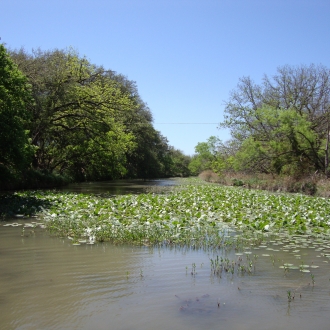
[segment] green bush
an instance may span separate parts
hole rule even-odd
[[[233,186],[238,186],[236,187],[240,186],[244,186],[244,182],[242,180],[234,178],[232,181],[233,182]]]

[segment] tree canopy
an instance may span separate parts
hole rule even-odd
[[[2,46],[0,55],[1,73],[0,81],[1,111],[1,152],[0,165],[21,164],[43,173],[57,173],[70,176],[75,180],[91,180],[112,179],[128,177],[145,179],[165,176],[186,175],[188,171],[183,171],[185,161],[182,153],[170,147],[167,140],[154,128],[152,114],[146,103],[140,98],[136,83],[113,71],[91,63],[86,57],[82,57],[74,49],[43,51],[39,49],[29,53],[23,49],[7,52]],[[179,158],[183,162],[183,166],[172,166]],[[182,157],[177,156],[181,153]]]
[[[22,50],[11,55],[26,75],[32,87],[32,94],[35,102],[28,108],[33,119],[28,125],[33,145],[37,147],[33,164],[35,168],[51,171],[57,170],[61,173],[67,171],[77,177],[84,175],[95,177],[116,177],[124,174],[125,152],[133,146],[133,136],[126,128],[122,119],[123,113],[133,111],[135,107],[134,101],[127,91],[123,90],[121,84],[112,78],[112,73],[89,63],[86,58],[81,58],[72,49],[66,52],[58,50],[47,52],[37,51],[29,55]]]
[[[219,139],[212,135],[207,142],[201,142],[196,145],[195,150],[195,154],[192,159],[189,165],[189,168],[192,173],[196,175],[205,170],[211,169],[216,171],[215,164],[217,157],[217,146]]]
[[[28,139],[28,135],[23,124],[29,121],[29,114],[26,107],[32,102],[30,87],[26,78],[11,59],[4,45],[0,44],[0,160],[1,172],[3,172],[5,167],[15,170],[21,170],[30,163],[33,150]]]
[[[265,75],[260,85],[256,84],[248,76],[240,79],[236,89],[232,91],[229,100],[226,104],[225,113],[225,120],[220,126],[230,128],[234,144],[239,146],[235,154],[235,169],[244,170],[301,175],[315,171],[321,171],[325,173],[329,172],[328,149],[329,140],[330,88],[330,70],[323,66],[310,65],[293,67],[285,66],[278,68],[277,73],[271,78]]]

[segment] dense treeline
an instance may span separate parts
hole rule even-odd
[[[26,182],[26,186],[33,186],[33,181],[44,181],[48,178],[69,178],[76,181],[83,180],[99,180],[123,178],[151,178],[168,176],[189,175],[188,164],[190,158],[169,145],[167,139],[154,129],[152,115],[148,107],[139,96],[136,83],[115,72],[93,64],[73,50],[34,51],[29,53],[22,49],[9,52],[0,44],[0,76],[1,110],[0,114],[1,154],[0,159],[2,187],[12,187],[14,182]]]
[[[196,154],[189,166],[194,174],[206,169],[211,169],[216,172],[231,171],[250,173],[266,173],[276,175],[287,175],[297,178],[305,177],[313,173],[322,173],[329,177],[330,97],[330,70],[323,66],[310,65],[293,67],[285,66],[278,68],[277,73],[271,78],[265,75],[260,85],[254,83],[249,76],[240,79],[236,89],[232,91],[225,109],[225,120],[219,126],[231,129],[231,140],[224,142],[212,136],[208,141],[199,143],[196,147]]]

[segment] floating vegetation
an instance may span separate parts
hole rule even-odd
[[[300,252],[301,248],[311,246],[311,239],[320,239],[320,245],[330,235],[330,200],[300,195],[274,194],[265,191],[249,190],[209,184],[199,185],[194,184],[174,187],[162,194],[148,194],[116,196],[102,196],[52,192],[24,192],[1,198],[2,210],[6,209],[7,214],[39,215],[49,231],[63,237],[71,237],[76,244],[80,239],[90,243],[98,241],[111,241],[115,243],[131,243],[143,245],[171,245],[188,246],[192,248],[221,248],[234,247],[239,254],[248,245],[274,252],[274,247],[267,246],[269,240],[283,247],[283,251]],[[12,208],[2,206],[4,201],[8,201]],[[263,256],[269,256],[266,252]]]

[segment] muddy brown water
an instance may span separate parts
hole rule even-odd
[[[301,264],[291,252],[276,251],[270,256],[266,256],[269,252],[266,248],[252,249],[253,255],[258,254],[254,274],[240,276],[223,273],[221,278],[212,275],[210,268],[210,259],[215,257],[214,253],[181,249],[154,248],[127,246],[114,246],[107,243],[73,246],[70,240],[61,238],[51,237],[41,228],[21,236],[21,227],[8,227],[0,226],[0,329],[145,329],[280,329],[328,329],[330,318],[330,272],[326,257],[321,255],[313,248],[304,248],[302,254],[305,266],[308,262],[318,268],[312,269],[316,284],[312,285],[310,273],[303,273],[298,270],[285,271],[278,267],[284,263]],[[225,255],[231,260],[238,260],[234,252],[230,252]],[[289,289],[295,297],[293,301],[288,302],[287,293]],[[196,267],[192,276],[193,263]]]
[[[205,329],[269,330],[282,329],[330,329],[330,244],[326,240],[298,241],[294,238],[266,241],[256,247],[252,246],[244,251],[199,251],[188,249],[138,247],[125,245],[115,246],[108,243],[74,246],[69,239],[52,237],[43,229],[37,228],[33,231],[27,227],[22,237],[22,226],[15,227],[2,225],[15,222],[22,224],[32,219],[16,219],[0,223],[0,329],[104,329],[127,330],[176,329],[184,330]],[[224,271],[220,277],[211,273],[210,260],[218,256],[232,261],[253,260],[253,271],[251,275],[234,275]],[[291,264],[299,269],[282,269],[284,264]],[[288,292],[295,298],[288,302]],[[301,272],[302,268],[311,272]],[[313,286],[311,273],[315,282]]]

